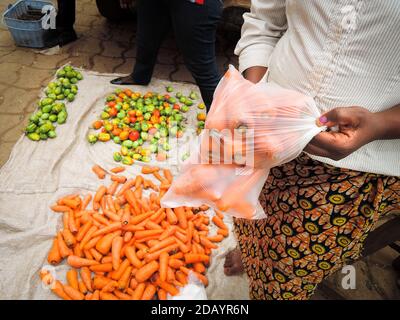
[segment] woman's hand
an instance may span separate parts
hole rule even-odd
[[[377,113],[373,113],[364,108],[358,107],[339,107],[330,111],[319,118],[319,125],[328,127],[328,131],[319,134],[312,139],[305,149],[306,152],[318,156],[326,157],[335,160],[343,159],[364,145],[372,141],[386,138],[388,128],[385,128],[385,112]],[[400,120],[400,115],[397,110],[397,116]]]

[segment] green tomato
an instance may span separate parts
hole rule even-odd
[[[65,99],[65,95],[63,94],[59,94],[61,95],[57,95],[56,99],[57,97],[57,100],[64,100]]]
[[[126,117],[126,114],[124,110],[120,110],[117,115],[117,118],[122,119]]]
[[[180,114],[176,114],[174,117],[177,122],[181,122],[183,120],[183,116]]]
[[[53,89],[57,87],[55,86],[57,86],[55,82],[51,82],[48,84],[48,88]]]
[[[73,69],[70,65],[66,65],[63,69],[65,72],[72,71],[73,71]]]
[[[185,106],[182,107],[188,106],[192,106],[193,105],[193,101],[188,99],[185,101]]]
[[[142,123],[141,126],[141,130],[147,132],[149,129],[149,127],[147,123]]]
[[[129,140],[126,140],[122,142],[122,146],[127,147],[125,148],[131,149],[133,146],[133,141]]]
[[[83,78],[82,74],[81,73],[77,71],[76,73],[76,77],[78,80],[82,80]]]
[[[40,131],[38,132],[42,133],[46,133],[52,130],[54,130],[54,126],[50,123],[47,123],[43,124],[42,127],[41,125],[39,129]]]
[[[190,99],[195,100],[198,98],[197,94],[196,93],[192,91],[189,96]]]
[[[73,88],[73,86],[70,90],[72,94],[73,93],[75,96],[77,94],[78,90],[77,88]]]
[[[73,77],[70,79],[70,83],[72,84],[76,84],[78,81],[79,80],[75,77]]]
[[[143,156],[141,160],[141,161],[146,162],[146,163],[151,161],[151,157],[147,156]]]
[[[174,90],[172,86],[167,86],[166,89],[167,92],[172,92]]]
[[[37,124],[38,122],[40,117],[38,116],[36,115],[38,114],[34,114],[30,116],[29,120],[32,122]]]
[[[123,156],[122,162],[123,164],[128,165],[132,165],[133,163],[133,159],[131,157],[127,156],[125,156],[124,158]]]
[[[133,142],[132,148],[135,149],[139,147],[139,143],[137,140]]]
[[[57,119],[57,123],[60,124],[64,124],[66,121],[67,116],[63,113],[62,112],[58,114]]]
[[[36,130],[37,126],[35,123],[31,123],[26,127],[25,131],[28,133],[32,133]]]
[[[116,97],[115,95],[110,95],[106,97],[106,101],[108,102],[113,101],[117,98]]]
[[[60,87],[56,87],[54,91],[54,94],[58,95],[62,93],[62,88]]]
[[[147,106],[146,110],[147,108],[147,112],[151,112],[150,113],[154,111],[155,107],[152,103],[151,105]]]
[[[67,99],[70,103],[71,102],[75,99],[75,95],[73,93],[69,93],[71,94],[68,94]]]
[[[166,142],[165,141],[162,145],[162,147],[165,151],[169,151],[171,149],[170,145]]]
[[[149,146],[149,150],[153,153],[156,153],[158,149],[158,146],[156,144],[152,144]]]
[[[49,98],[45,98],[40,101],[40,106],[44,107],[43,106],[52,104],[54,101],[53,99]]]
[[[198,121],[197,124],[198,128],[204,128],[205,124],[205,121]]]
[[[47,134],[49,138],[55,138],[57,136],[55,131],[54,130],[50,130]]]
[[[71,89],[63,89],[63,93],[66,97],[67,96],[71,93]]]
[[[146,120],[150,120],[151,116],[151,113],[145,113],[144,116],[145,121]]]
[[[56,122],[58,118],[57,115],[53,114],[52,113],[49,117],[49,120],[52,122]]]
[[[137,141],[140,146],[143,145],[144,142],[143,139],[139,138]]]
[[[114,143],[119,144],[121,144],[121,140],[119,136],[114,136],[113,139]]]
[[[46,120],[49,118],[50,114],[48,113],[43,113],[41,117],[41,119]]]
[[[43,111],[41,112],[46,113],[50,113],[52,109],[52,105],[46,105],[40,109]]]
[[[185,103],[187,99],[185,99],[187,98],[183,96],[178,100],[182,103]]]
[[[181,108],[182,113],[183,112],[185,112],[189,111],[189,107],[187,105],[183,105]]]
[[[111,118],[110,117],[110,115],[106,112],[104,110],[101,114],[101,119],[103,120]]]
[[[27,136],[30,140],[35,141],[39,141],[40,139],[40,135],[38,133],[34,132],[33,133],[29,133]]]
[[[176,96],[176,98],[180,99],[182,97],[182,93],[181,92],[177,92],[175,96]]]
[[[57,78],[64,77],[66,73],[64,70],[59,70],[56,75],[57,75]]]
[[[161,137],[167,137],[168,135],[168,129],[166,128],[160,128],[159,132]]]
[[[92,144],[96,143],[98,139],[97,136],[98,135],[93,134],[89,134],[87,137],[88,142]]]
[[[47,140],[48,137],[46,133],[40,133],[39,136],[41,140]]]
[[[136,160],[141,160],[142,156],[140,155],[142,154],[136,153],[133,155],[133,159]]]
[[[118,152],[114,152],[113,157],[116,162],[120,162],[122,159],[122,155]]]
[[[110,132],[111,131],[113,130],[113,125],[111,123],[107,123],[104,127],[106,131]]]
[[[147,132],[141,132],[140,134],[141,138],[145,141],[147,140],[149,135],[148,134]]]
[[[170,97],[168,100],[168,102],[172,104],[176,103],[177,100],[173,97]]]

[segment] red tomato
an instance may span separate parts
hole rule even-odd
[[[109,103],[108,101],[108,106],[111,107],[115,107],[116,104],[115,101],[110,101]]]
[[[173,109],[180,110],[180,106],[178,104],[174,104],[173,107]]]
[[[137,120],[135,116],[131,116],[130,119],[129,117],[130,123],[135,123]]]
[[[160,115],[160,111],[156,109],[156,110],[153,111],[153,116],[159,117]]]
[[[118,112],[116,108],[111,108],[109,112],[109,114],[111,117],[115,117],[116,116]]]
[[[131,141],[135,141],[138,140],[140,135],[138,131],[136,130],[132,130],[130,134],[129,133],[129,138]]]
[[[136,111],[134,110],[129,110],[128,113],[129,117],[135,116],[136,115]]]

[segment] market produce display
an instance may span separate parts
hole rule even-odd
[[[121,146],[120,151],[114,152],[113,159],[126,165],[131,165],[136,161],[150,162],[153,153],[158,161],[163,161],[167,159],[169,151],[171,147],[168,141],[168,137],[174,137],[181,138],[185,130],[185,114],[198,98],[196,92],[191,92],[187,97],[178,92],[172,97],[173,87],[167,86],[165,94],[160,94],[156,92],[148,92],[144,94],[138,92],[134,92],[129,89],[117,89],[110,95],[106,99],[104,108],[98,120],[94,121],[91,128],[99,132],[90,132],[87,138],[89,143],[104,142],[112,141]],[[204,127],[205,113],[200,113],[198,117],[199,121],[198,127],[200,131]],[[204,104],[200,103],[198,107],[203,108]]]
[[[299,92],[282,88],[275,84],[261,82],[256,84],[245,79],[234,67],[232,65],[221,80],[215,92],[213,101],[205,123],[205,131],[201,134],[198,152],[191,154],[189,159],[184,163],[180,175],[174,182],[162,201],[164,207],[193,206],[204,203],[208,205],[237,217],[249,219],[263,218],[265,214],[261,211],[262,216],[257,215],[257,207],[259,195],[271,168],[289,161],[297,157],[312,138],[325,129],[317,124],[320,114],[313,99]],[[231,112],[234,105],[235,112]]]
[[[146,300],[155,299],[166,300],[168,295],[179,294],[179,288],[185,286],[189,274],[193,273],[205,286],[209,283],[205,273],[211,261],[211,253],[224,238],[228,236],[228,229],[223,221],[223,217],[219,212],[210,220],[218,227],[215,235],[209,235],[210,219],[205,212],[209,208],[204,205],[195,208],[189,207],[181,207],[164,209],[160,207],[160,199],[167,191],[173,180],[171,172],[167,169],[162,170],[157,167],[143,166],[141,175],[129,179],[121,174],[125,167],[117,167],[107,171],[97,165],[91,169],[102,182],[109,176],[111,183],[107,186],[102,183],[94,195],[88,194],[82,198],[79,194],[68,195],[58,200],[50,209],[62,215],[63,225],[55,237],[47,258],[49,264],[59,265],[65,258],[70,267],[66,274],[66,284],[59,281],[44,267],[40,273],[42,281],[50,287],[52,291],[62,299],[73,300],[123,299],[127,300],[136,299]],[[152,176],[160,182],[157,186],[147,176]]]
[[[45,140],[48,138],[56,138],[56,126],[63,124],[66,122],[68,115],[65,102],[73,102],[78,91],[77,83],[83,78],[81,73],[77,71],[71,66],[68,65],[57,71],[56,76],[58,78],[54,81],[49,83],[45,90],[46,97],[42,99],[38,102],[38,110],[30,116],[28,125],[25,129],[25,132],[28,138],[33,141]]]

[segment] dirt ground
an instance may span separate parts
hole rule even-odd
[[[0,25],[0,167],[6,162],[13,146],[22,133],[30,113],[35,110],[35,102],[41,89],[52,77],[56,69],[63,64],[67,63],[90,70],[111,73],[129,73],[135,61],[135,22],[110,23],[99,14],[94,1],[86,0],[79,0],[77,4],[76,30],[80,38],[75,42],[62,48],[56,55],[43,55],[36,50],[16,47],[6,27]],[[323,284],[313,299],[317,300],[324,299],[400,299],[400,291],[395,285],[396,275],[391,266],[392,260],[396,257],[396,253],[390,248],[386,248],[375,254],[356,263],[356,289],[344,290],[341,285],[343,275],[339,273],[334,275]],[[154,76],[161,79],[194,83],[185,67],[181,56],[177,51],[172,34],[165,41],[160,50]],[[221,29],[218,33],[216,55],[221,72],[226,69],[229,64],[237,65],[237,59],[233,54],[235,42],[239,34]],[[0,0],[0,13],[4,11],[10,1]]]

